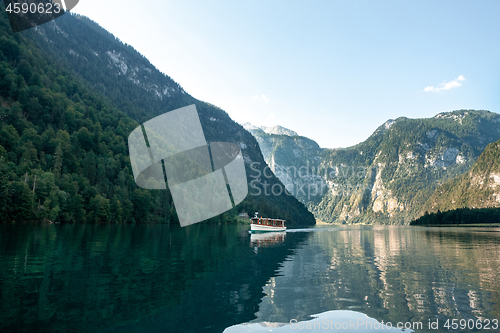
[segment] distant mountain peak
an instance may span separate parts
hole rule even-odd
[[[279,125],[271,126],[255,126],[247,122],[242,125],[245,129],[249,131],[254,130],[261,130],[268,134],[282,135],[293,136],[299,136],[296,132],[286,128]]]
[[[263,126],[262,128],[266,133],[271,134],[282,135],[295,136],[299,136],[296,132],[286,128],[279,125],[274,125],[276,126],[269,127],[265,127]]]

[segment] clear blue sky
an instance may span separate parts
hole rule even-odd
[[[223,108],[238,123],[250,122],[255,125],[282,125],[316,141],[323,147],[346,147],[365,140],[376,128],[388,119],[403,116],[414,118],[431,117],[440,112],[458,109],[485,109],[500,113],[500,1],[374,1],[294,0],[196,1],[189,0],[175,1],[158,0],[145,2],[109,0],[81,0],[73,11],[87,16],[147,57],[157,68],[171,77],[193,96]]]

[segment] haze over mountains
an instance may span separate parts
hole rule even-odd
[[[444,112],[428,119],[410,119],[403,117],[385,122],[365,141],[352,147],[341,149],[322,149],[312,140],[298,136],[288,136],[271,134],[247,127],[257,139],[267,162],[289,191],[306,204],[316,217],[327,222],[356,223],[408,223],[422,213],[423,206],[439,185],[467,171],[483,151],[488,144],[500,139],[500,115],[488,111],[466,110],[459,110],[451,112]],[[492,172],[492,181],[496,181],[496,173]],[[498,161],[498,155],[492,152],[489,156],[494,156]],[[463,185],[463,192],[467,193],[467,186]]]

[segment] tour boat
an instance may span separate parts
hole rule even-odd
[[[255,215],[251,220],[251,231],[286,231],[285,220],[259,217],[258,218],[258,213],[255,213]]]

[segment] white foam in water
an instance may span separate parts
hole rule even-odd
[[[252,333],[269,332],[290,333],[299,331],[310,332],[326,332],[330,331],[345,332],[357,332],[361,333],[376,332],[406,332],[404,333],[415,332],[409,327],[420,328],[428,323],[400,323],[380,322],[360,312],[344,310],[335,310],[313,315],[314,319],[306,321],[300,321],[292,320],[288,323],[278,323],[268,322],[239,324],[225,329],[223,333]],[[398,326],[404,328],[406,324],[406,329],[397,328]],[[420,324],[424,325],[418,326]]]

